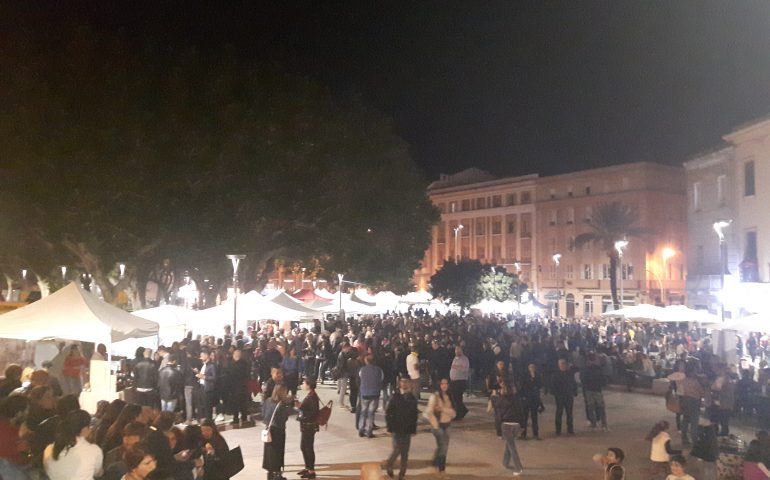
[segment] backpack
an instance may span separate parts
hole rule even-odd
[[[319,427],[322,426],[327,427],[332,411],[333,401],[329,401],[326,405],[319,409],[318,413],[316,415],[315,419],[315,423],[317,423]]]

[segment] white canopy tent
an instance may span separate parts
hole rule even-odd
[[[0,338],[28,340],[38,340],[48,338],[57,338],[89,342],[110,344],[131,338],[139,338],[152,337],[158,334],[159,327],[156,322],[133,315],[103,301],[91,293],[84,290],[75,283],[71,283],[56,292],[34,303],[0,316]]]
[[[168,305],[162,305],[162,306],[135,311],[131,313],[136,316],[154,321],[159,324],[159,343],[162,345],[170,345],[175,341],[179,341],[185,336],[188,322],[196,315],[194,311],[180,306]]]
[[[727,320],[723,323],[717,322],[705,325],[706,328],[723,331],[731,331],[748,333],[753,332],[761,332],[763,333],[770,332],[770,315],[760,313],[762,314],[755,314],[740,318]]]
[[[640,304],[617,309],[619,310],[608,311],[601,314],[602,317],[622,317],[628,320],[634,321],[651,322],[656,321],[664,316],[664,308],[649,304]]]
[[[377,314],[382,313],[380,308],[355,301],[351,294],[343,293],[342,295],[342,308],[346,314]],[[318,309],[320,311],[326,313],[336,313],[340,311],[340,296],[338,293],[329,305]]]

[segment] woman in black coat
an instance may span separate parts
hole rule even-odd
[[[530,363],[528,367],[527,371],[521,383],[521,394],[524,398],[524,418],[523,418],[521,438],[525,439],[527,435],[527,423],[530,416],[531,418],[533,435],[535,439],[539,440],[538,414],[542,411],[543,405],[540,394],[540,390],[542,387],[542,380],[535,364]]]
[[[319,398],[316,392],[316,381],[311,378],[305,378],[303,385],[303,389],[308,393],[301,403],[295,402],[299,410],[298,420],[300,423],[301,440],[300,447],[303,456],[305,467],[299,474],[301,478],[310,479],[316,479],[315,468],[315,461],[314,442],[315,434],[320,430],[316,419],[320,408],[320,403]]]
[[[284,466],[284,461],[286,434],[286,422],[289,416],[293,411],[293,402],[285,385],[279,383],[273,390],[272,396],[265,400],[265,415],[263,420],[265,423],[266,429],[269,428],[271,438],[271,442],[264,442],[263,459],[263,463],[262,468],[268,472],[267,476],[268,480],[283,480],[281,473]]]

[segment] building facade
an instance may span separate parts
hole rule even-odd
[[[506,267],[509,272],[519,274],[539,301],[551,304],[554,314],[570,317],[597,316],[610,305],[609,260],[607,253],[592,245],[575,248],[575,237],[589,231],[592,214],[603,203],[618,201],[630,205],[638,216],[637,226],[655,232],[645,239],[631,239],[624,255],[622,276],[626,304],[645,302],[681,303],[683,297],[686,272],[684,259],[687,232],[684,169],[649,163],[635,163],[546,177],[534,175],[498,179],[483,171],[472,169],[442,178],[429,186],[428,195],[441,212],[441,220],[433,229],[433,241],[415,278],[419,288],[427,288],[430,278],[448,258],[468,258]],[[664,249],[674,254],[664,258]],[[558,265],[553,261],[556,254],[560,256]]]

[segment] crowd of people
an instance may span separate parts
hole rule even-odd
[[[523,318],[476,317],[453,314],[432,316],[418,310],[412,313],[329,321],[310,330],[282,330],[272,322],[234,334],[226,327],[221,338],[189,336],[155,352],[141,347],[125,367],[131,378],[125,401],[101,402],[93,418],[78,407],[78,399],[88,361],[78,345],[66,347],[63,373],[54,375],[44,369],[26,372],[18,365],[10,365],[0,386],[0,475],[5,478],[93,479],[227,479],[231,452],[216,427],[229,415],[234,428],[250,425],[257,416],[264,422],[262,466],[270,480],[283,479],[287,418],[298,416],[304,466],[300,478],[316,478],[315,434],[328,419],[316,391],[317,385],[330,382],[338,388],[337,405],[354,413],[356,433],[363,438],[375,437],[377,410],[383,411],[393,450],[384,465],[389,477],[406,477],[411,439],[422,416],[436,442],[432,464],[440,475],[447,468],[451,426],[469,414],[464,400],[470,392],[488,397],[487,408],[498,436],[504,439],[503,465],[517,476],[525,469],[516,449],[517,439],[540,439],[545,394],[556,401],[553,419],[556,435],[575,435],[574,398],[583,395],[587,425],[593,429],[610,429],[602,391],[611,382],[633,387],[648,379],[669,377],[678,408],[677,423],[685,447],[701,448],[696,430],[704,401],[716,435],[728,435],[732,409],[753,409],[740,392],[767,384],[770,372],[765,362],[757,369],[749,361],[734,372],[712,352],[709,339],[691,331],[653,325],[623,325],[610,321],[527,321]],[[659,424],[651,435],[651,474],[674,478],[686,461],[671,446],[668,425]],[[599,457],[609,479],[625,474],[621,448]],[[760,337],[749,336],[745,344],[756,360],[764,362]],[[100,344],[90,358],[103,360],[107,351]],[[770,464],[763,456],[756,469]],[[262,398],[261,408],[255,408],[255,398]]]

